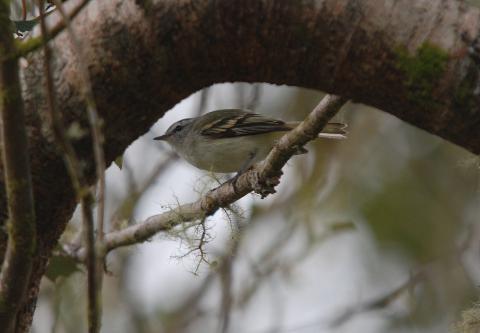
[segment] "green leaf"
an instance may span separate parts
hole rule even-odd
[[[64,255],[55,255],[51,257],[48,265],[46,274],[47,278],[54,282],[60,277],[68,277],[77,271],[81,271],[79,263],[71,257]]]
[[[117,157],[114,161],[114,162],[121,171],[123,164],[123,155],[121,155]]]

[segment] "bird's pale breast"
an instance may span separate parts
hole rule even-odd
[[[190,144],[181,155],[190,163],[198,168],[212,172],[225,173],[237,172],[243,168],[264,159],[274,145],[275,140],[285,133],[283,132],[274,132],[263,134],[220,139],[198,140]],[[247,165],[250,160],[251,164]]]

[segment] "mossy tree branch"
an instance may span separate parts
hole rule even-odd
[[[27,142],[27,135],[17,60],[4,56],[15,52],[13,40],[12,26],[9,17],[9,1],[0,1],[0,55],[3,59],[0,64],[0,104],[4,178],[8,203],[8,245],[0,276],[0,327],[4,333],[15,333],[17,314],[24,301],[30,279],[35,248],[36,232],[36,226],[31,175]]]

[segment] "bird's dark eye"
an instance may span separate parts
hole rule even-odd
[[[173,129],[172,133],[173,132],[178,132],[184,127],[181,125],[176,125]]]

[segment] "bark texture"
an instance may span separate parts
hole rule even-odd
[[[99,112],[104,121],[106,158],[109,163],[169,109],[192,93],[213,83],[239,81],[294,85],[334,93],[381,109],[431,133],[442,137],[475,153],[480,153],[480,90],[479,67],[468,52],[469,44],[464,40],[474,40],[480,32],[480,16],[478,11],[456,0],[322,0],[161,0],[121,0],[93,1],[74,20],[74,26],[84,49]],[[37,256],[34,263],[28,299],[19,318],[20,330],[27,331],[33,314],[40,279],[44,272],[47,260],[74,208],[75,200],[63,162],[54,143],[48,120],[41,51],[27,57],[28,65],[21,71],[29,136],[38,225]],[[52,43],[54,58],[53,68],[58,107],[67,123],[77,123],[88,132],[77,57],[66,33],[60,33]],[[90,140],[87,135],[78,139],[75,146],[94,181],[93,157]],[[2,191],[0,201],[5,208],[5,195]],[[51,14],[50,21],[59,19]]]

